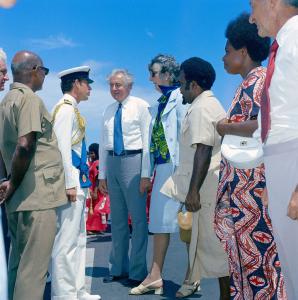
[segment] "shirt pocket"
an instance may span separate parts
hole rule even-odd
[[[175,188],[175,192],[177,193],[179,200],[182,199],[183,199],[183,203],[184,202],[188,192],[192,173],[191,170],[192,169],[187,168],[183,165],[184,166],[179,166],[175,171],[173,175],[172,175]]]
[[[45,182],[54,182],[60,175],[62,171],[60,167],[53,167],[49,168],[42,169],[43,175]]]
[[[48,142],[53,140],[53,126],[52,122],[53,120],[50,114],[46,112],[42,117],[41,124],[42,137],[46,139]]]
[[[64,176],[62,168],[58,166],[54,166],[49,168],[44,168],[41,170],[42,176],[36,180],[40,180],[40,186],[42,186],[42,190],[44,201],[45,203],[46,201],[49,205],[57,200],[55,195],[57,191],[57,187],[61,185],[59,184],[62,183],[63,178],[61,178],[61,176],[65,177]]]

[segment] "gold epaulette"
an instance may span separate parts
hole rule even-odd
[[[72,105],[72,102],[70,100],[64,99],[64,104]]]
[[[86,127],[84,118],[81,116],[77,108],[74,107],[74,110],[78,124],[78,131],[73,134],[72,139],[72,145],[74,145],[80,143],[85,136],[85,133]],[[67,104],[73,106],[72,102],[66,99],[64,99],[64,101],[56,106],[55,111],[54,109],[52,120],[52,124],[54,124],[56,116],[62,105]],[[79,136],[75,138],[76,135],[78,135]]]

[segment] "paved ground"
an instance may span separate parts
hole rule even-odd
[[[164,295],[161,296],[150,294],[139,296],[129,296],[128,293],[129,288],[124,286],[120,282],[110,283],[103,283],[102,278],[108,274],[108,258],[111,245],[111,235],[109,232],[101,236],[88,238],[87,260],[86,271],[86,286],[88,290],[95,294],[100,294],[103,300],[150,300],[166,300],[175,299],[175,293],[179,287],[183,280],[186,268],[186,250],[184,244],[180,242],[178,234],[173,235],[167,255],[164,267],[163,277],[164,279]],[[213,279],[210,279],[201,281],[201,291],[186,299],[215,300],[219,299],[219,291],[217,280]],[[152,237],[150,234],[149,239],[148,252],[147,256],[148,266],[151,264],[152,248]],[[49,300],[50,288],[48,284],[47,286],[44,300]]]

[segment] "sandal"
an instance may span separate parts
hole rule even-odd
[[[133,288],[129,291],[129,295],[140,295],[145,294],[152,291],[157,295],[162,295],[163,293],[163,285],[162,285],[158,287],[153,286],[160,283],[162,284],[163,282],[161,278],[157,280],[146,285],[141,284],[138,286],[134,288]]]
[[[201,282],[197,281],[191,284],[187,284],[189,283],[186,281],[185,281],[176,293],[176,298],[183,298],[191,295],[195,293],[195,292],[200,290],[200,283]]]

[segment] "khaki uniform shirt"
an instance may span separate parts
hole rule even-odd
[[[63,166],[60,152],[58,148],[57,140],[52,128],[51,117],[40,98],[26,85],[19,83],[14,83],[10,86],[10,90],[0,105],[0,147],[8,174],[11,174],[11,164],[17,143],[19,137],[23,136],[32,132],[37,132],[36,150],[29,167],[20,185],[6,205],[9,212],[32,210],[42,210],[57,207],[67,203],[67,199],[65,191],[65,186]]]
[[[216,123],[227,115],[224,110],[211,91],[205,91],[195,99],[189,108],[183,123],[182,128],[180,147],[182,147],[180,154],[180,165],[184,174],[188,167],[189,174],[187,185],[188,189],[192,173],[194,156],[196,149],[196,144],[200,143],[206,145],[212,146],[213,148],[211,161],[207,175],[203,184],[200,190],[201,208],[198,212],[193,213],[193,221],[191,241],[189,255],[191,270],[191,279],[195,281],[200,278],[207,278],[211,277],[216,278],[229,276],[227,256],[216,235],[213,228],[214,214],[218,181],[219,168],[221,156],[220,153],[220,137],[216,130]]]
[[[207,278],[211,277],[216,278],[228,276],[228,263],[226,254],[214,232],[213,225],[220,162],[221,158],[220,151],[220,137],[216,130],[216,123],[227,116],[221,105],[210,90],[204,92],[197,97],[189,107],[182,124],[180,139],[179,143],[180,151],[179,165],[175,172],[166,185],[162,188],[162,192],[166,191],[180,201],[184,202],[188,192],[193,169],[194,157],[197,148],[196,144],[201,144],[208,145],[213,147],[211,162],[209,167],[208,172],[200,191],[200,195],[201,209],[193,214],[193,220],[191,241],[189,250],[190,270],[190,282],[196,281],[203,277]]]

